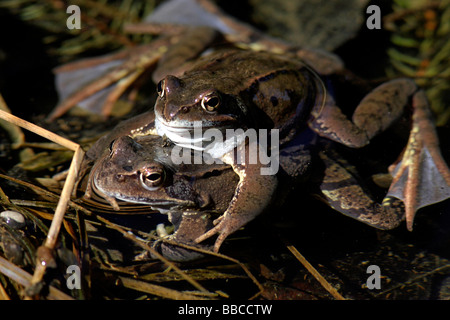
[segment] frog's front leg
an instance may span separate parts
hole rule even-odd
[[[388,128],[403,114],[405,107],[411,104],[413,112],[410,136],[404,153],[393,174],[393,182],[388,193],[388,197],[395,197],[404,201],[407,224],[408,229],[411,230],[416,211],[420,208],[450,198],[450,172],[440,153],[437,135],[435,130],[424,92],[418,89],[414,82],[410,79],[396,79],[381,85],[376,88],[363,99],[355,110],[352,121],[346,118],[334,103],[331,97],[328,97],[323,107],[312,112],[314,118],[309,125],[320,135],[344,144],[350,147],[361,147],[367,144],[371,138]]]
[[[217,252],[225,239],[231,234],[252,220],[257,216],[268,206],[277,187],[278,180],[275,174],[261,174],[267,168],[259,162],[254,164],[249,162],[243,163],[238,162],[233,150],[223,156],[221,160],[232,166],[234,171],[239,175],[239,182],[232,200],[223,215],[214,221],[215,227],[196,239],[195,241],[199,243],[212,236],[219,233],[214,245],[214,251]],[[250,147],[246,144],[245,148],[247,153]]]

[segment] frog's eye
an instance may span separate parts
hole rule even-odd
[[[144,188],[151,191],[155,191],[161,187],[165,180],[165,173],[163,169],[159,168],[153,168],[139,173],[141,184]]]
[[[201,105],[204,110],[211,113],[211,112],[215,112],[220,105],[221,101],[220,96],[216,93],[212,93],[203,97],[202,102],[201,100]]]
[[[164,95],[165,79],[162,79],[162,80],[158,82],[157,87],[157,92],[160,98],[163,98]]]

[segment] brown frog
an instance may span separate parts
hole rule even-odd
[[[169,219],[175,227],[175,232],[168,238],[178,243],[200,246],[194,240],[213,227],[210,216],[224,213],[228,207],[234,195],[239,179],[230,166],[225,164],[173,164],[171,153],[175,146],[164,144],[161,136],[153,135],[137,136],[133,139],[127,135],[116,137],[115,130],[96,143],[88,154],[92,157],[95,153],[97,157],[89,175],[89,183],[85,196],[90,198],[94,193],[107,200],[115,210],[121,210],[120,201],[142,204],[160,212],[168,214]],[[283,167],[291,166],[289,174],[282,175],[282,185],[287,191],[295,180],[290,177],[302,176],[300,171],[307,167],[306,163],[309,162],[308,152],[295,152],[290,148],[283,155],[282,161]],[[199,254],[162,242],[156,244],[163,255],[171,260],[184,261],[199,257]],[[208,244],[201,243],[201,248],[209,248]],[[104,148],[104,152],[99,152],[97,148]],[[292,161],[294,153],[296,162]]]
[[[352,148],[357,148],[367,145],[372,138],[394,124],[404,112],[405,107],[412,107],[413,114],[410,138],[404,153],[392,169],[393,182],[384,203],[375,210],[361,206],[349,209],[348,203],[359,203],[355,194],[335,184],[324,183],[332,188],[323,190],[323,195],[334,208],[345,213],[352,212],[352,216],[379,228],[389,229],[398,225],[401,216],[396,208],[390,206],[392,197],[404,200],[408,228],[412,229],[414,215],[418,208],[450,198],[450,176],[448,168],[440,155],[437,138],[430,116],[425,96],[410,79],[395,79],[374,89],[354,109],[351,121],[345,116],[339,107],[347,107],[334,93],[332,82],[334,75],[345,82],[351,80],[343,70],[341,61],[333,55],[313,50],[297,49],[268,40],[274,53],[231,49],[220,50],[207,54],[196,60],[204,47],[198,45],[199,50],[188,50],[188,55],[179,55],[177,49],[189,48],[195,36],[189,32],[189,36],[175,36],[174,46],[165,47],[171,41],[161,40],[162,50],[152,50],[150,55],[131,55],[112,72],[72,96],[60,110],[66,110],[74,103],[88,96],[91,89],[100,90],[119,80],[126,70],[127,77],[116,91],[108,95],[108,104],[116,99],[143,71],[158,64],[153,79],[165,78],[158,84],[159,98],[155,106],[157,118],[156,133],[167,136],[181,146],[189,147],[199,145],[215,157],[231,165],[240,178],[239,185],[229,206],[215,228],[196,240],[200,242],[218,232],[215,251],[228,235],[260,213],[276,190],[276,179],[271,175],[261,175],[262,163],[249,165],[237,163],[234,151],[240,149],[245,151],[253,146],[244,143],[222,144],[210,143],[205,146],[206,141],[192,139],[192,130],[201,126],[202,130],[210,127],[220,130],[243,128],[280,129],[281,143],[288,142],[307,126],[322,137]],[[156,134],[141,118],[138,124],[130,124],[129,135],[133,137],[144,134]],[[205,43],[209,46],[218,33],[201,27],[200,34],[207,35]],[[250,42],[242,41],[238,45],[247,44],[246,48],[252,50],[255,46]],[[249,40],[257,33],[245,33]],[[329,169],[329,177],[333,177],[333,169]],[[331,161],[326,168],[335,168]],[[190,63],[186,64],[182,62],[187,57]],[[233,30],[243,30],[241,25]],[[134,73],[130,66],[137,66]],[[338,181],[335,176],[331,181]]]
[[[89,197],[93,191],[108,201],[115,210],[121,210],[116,200],[147,205],[163,213],[171,210],[195,208],[200,209],[208,209],[223,212],[231,199],[238,179],[229,165],[194,165],[176,164],[172,162],[171,157],[172,146],[164,146],[162,137],[154,135],[133,137],[121,136],[113,140],[107,149],[96,161],[89,175],[89,182],[85,196]]]
[[[186,148],[196,148],[205,152],[213,157],[231,165],[240,178],[236,192],[228,208],[214,229],[197,240],[200,241],[218,232],[215,248],[216,252],[225,238],[258,215],[273,196],[277,186],[276,170],[270,174],[262,174],[264,170],[271,170],[268,166],[258,161],[252,164],[250,160],[240,161],[234,153],[236,149],[246,155],[252,150],[267,150],[255,139],[248,144],[244,143],[246,131],[242,134],[228,136],[219,144],[216,136],[213,144],[208,142],[204,135],[197,139],[189,138],[197,129],[203,134],[209,129],[220,130],[224,137],[226,129],[276,129],[276,135],[270,135],[272,142],[275,137],[283,139],[302,125],[312,106],[323,104],[323,87],[318,77],[302,62],[295,63],[284,57],[267,53],[256,53],[248,51],[228,49],[217,51],[199,60],[185,75],[189,78],[170,76],[165,77],[157,86],[160,97],[155,104],[156,126],[157,133],[167,137],[179,146]],[[278,161],[275,157],[269,167],[278,167]],[[277,144],[270,152],[277,154]]]
[[[409,79],[396,79],[376,87],[363,98],[355,109],[351,120],[347,118],[338,106],[332,93],[331,87],[326,87],[310,66],[291,56],[277,55],[272,53],[230,49],[214,51],[200,59],[189,69],[179,76],[167,75],[158,85],[159,97],[155,105],[155,125],[158,134],[167,137],[179,146],[202,150],[230,165],[240,178],[235,194],[227,210],[215,223],[216,227],[197,239],[198,243],[215,234],[219,234],[214,249],[218,250],[224,239],[259,214],[266,205],[265,200],[271,198],[276,188],[276,180],[273,175],[261,175],[262,164],[239,163],[235,153],[236,149],[247,151],[253,147],[243,140],[233,144],[204,138],[193,133],[196,129],[202,132],[212,128],[221,131],[224,137],[227,129],[279,129],[281,142],[287,142],[308,127],[322,137],[342,144],[351,148],[359,148],[368,144],[371,139],[391,126],[401,117],[408,106],[412,107],[412,126],[409,141],[401,159],[393,170],[393,181],[383,205],[376,210],[369,211],[367,205],[351,208],[361,220],[383,229],[395,228],[402,218],[397,205],[391,206],[393,196],[404,201],[408,229],[412,229],[413,218],[417,210],[421,207],[450,198],[450,171],[440,154],[437,136],[432,122],[425,94]],[[324,192],[325,197],[337,209],[344,212],[349,211],[343,203],[360,203],[347,198],[353,197],[357,199],[359,195],[336,187],[334,192]]]
[[[179,244],[197,245],[194,240],[214,227],[210,219],[212,214],[223,214],[227,209],[239,180],[229,165],[201,164],[173,164],[170,153],[174,145],[164,145],[160,136],[145,135],[136,137],[122,136],[113,140],[102,155],[96,162],[90,174],[90,180],[96,190],[115,207],[120,209],[115,199],[149,205],[154,209],[168,214],[170,221],[175,225],[175,232],[168,238]],[[282,204],[292,187],[308,179],[308,192],[317,193],[334,207],[355,200],[350,196],[336,198],[333,192],[338,193],[340,187],[358,196],[358,200],[349,208],[338,210],[347,215],[369,224],[382,226],[387,220],[399,223],[403,217],[401,202],[393,200],[392,206],[397,210],[385,211],[383,207],[374,202],[362,187],[358,175],[333,149],[332,143],[319,138],[311,132],[310,137],[306,134],[302,136],[302,140],[295,140],[284,146],[280,153],[280,170],[276,176],[279,181],[278,194],[272,198],[277,199],[276,204]],[[199,254],[162,241],[154,243],[163,255],[172,260],[183,261],[199,258]],[[311,155],[313,150],[330,149],[326,152],[319,151],[313,162]],[[202,243],[202,248],[209,248],[208,243]],[[369,215],[364,214],[361,208],[368,210]],[[152,178],[147,182],[147,176]]]
[[[178,244],[188,244],[206,249],[210,247],[207,243],[199,245],[193,241],[213,227],[211,215],[224,212],[233,196],[238,179],[229,165],[176,165],[171,160],[170,153],[172,146],[163,145],[163,139],[156,135],[139,136],[133,139],[127,135],[117,137],[114,131],[97,142],[88,153],[90,157],[96,157],[94,165],[90,171],[85,197],[90,198],[95,194],[107,200],[115,210],[120,210],[122,202],[144,204],[159,212],[167,214],[170,222],[175,226],[174,233],[166,237]],[[154,245],[166,258],[176,261],[186,261],[199,258],[202,254],[157,240]],[[104,152],[99,152],[99,148],[104,148]],[[85,166],[89,161],[85,159]]]

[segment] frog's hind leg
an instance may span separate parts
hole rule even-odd
[[[114,104],[124,92],[134,84],[142,84],[139,80],[143,74],[154,66],[162,55],[162,48],[166,48],[169,42],[169,38],[160,38],[149,44],[143,45],[100,57],[84,59],[80,61],[76,61],[59,67],[54,70],[55,78],[56,88],[60,97],[60,102],[48,116],[46,120],[51,121],[63,115],[73,107],[78,105],[92,112],[101,114],[104,116],[110,116],[111,110]]]
[[[331,97],[327,97],[327,101],[321,108],[312,112],[314,118],[310,122],[310,127],[320,135],[350,147],[358,148],[367,144],[372,138],[392,125],[401,117],[408,106],[412,106],[412,124],[409,140],[400,162],[393,172],[393,182],[388,193],[389,197],[394,197],[404,201],[408,229],[412,230],[413,221],[416,212],[419,208],[439,202],[450,198],[450,171],[440,153],[438,140],[425,94],[416,85],[412,79],[403,78],[389,81],[377,87],[360,102],[354,113],[351,121],[342,113]]]
[[[412,124],[409,139],[400,161],[392,171],[393,181],[387,195],[403,200],[405,204],[406,219],[408,230],[412,230],[414,217],[418,209],[450,198],[450,170],[440,154],[439,143],[425,93],[417,87],[411,79],[396,79],[379,86],[370,94],[363,99],[354,114],[353,121],[359,128],[363,128],[367,133],[369,139],[393,124],[397,118],[401,116],[406,106],[412,105]]]
[[[325,169],[319,185],[321,193],[319,197],[331,207],[345,215],[379,229],[388,230],[397,227],[404,219],[404,206],[401,200],[393,198],[385,198],[382,204],[377,203],[361,186],[359,179],[346,162],[335,160],[327,154],[322,152],[318,154],[325,166]]]
[[[377,87],[363,98],[356,108],[351,120],[344,115],[332,96],[326,93],[323,105],[315,108],[311,111],[312,118],[309,123],[310,127],[321,136],[332,140],[353,148],[359,148],[367,145],[374,136],[384,131],[399,119],[408,105],[410,99],[417,90],[417,87],[413,81],[405,78],[406,79],[398,79],[387,82]]]
[[[406,213],[407,229],[412,230],[413,223],[416,212],[419,208],[439,202],[450,198],[450,171],[440,152],[439,143],[435,129],[431,119],[431,115],[426,97],[424,92],[421,90],[414,94],[412,102],[414,110],[413,113],[412,126],[408,142],[402,157],[400,161],[392,171],[393,181],[387,195],[404,200]]]

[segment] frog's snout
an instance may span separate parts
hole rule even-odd
[[[168,121],[172,121],[176,119],[178,114],[181,112],[182,113],[186,113],[188,112],[187,108],[181,108],[175,104],[167,104],[164,111],[164,116],[167,122]]]

